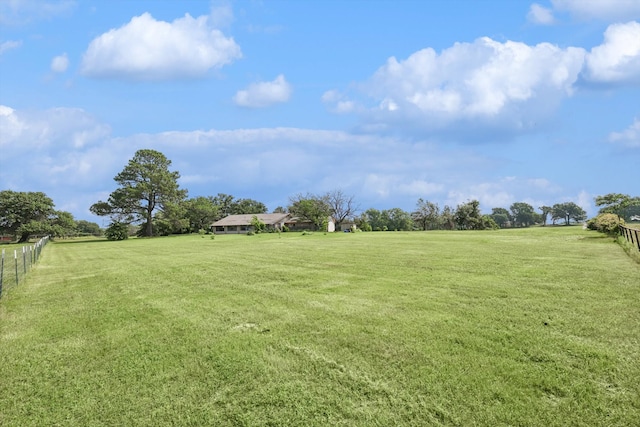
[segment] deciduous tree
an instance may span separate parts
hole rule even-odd
[[[499,207],[500,208],[493,208],[491,216],[494,222],[501,228],[509,226],[511,222],[511,214],[507,209]]]
[[[451,206],[445,205],[442,210],[440,217],[440,219],[442,226],[445,230],[453,230],[456,228],[455,215],[455,211]]]
[[[358,209],[358,208],[353,195],[346,195],[342,190],[338,189],[329,192],[323,197],[327,202],[331,209],[331,214],[336,222],[336,229],[339,229],[340,226],[346,219],[354,217]]]
[[[595,197],[595,205],[601,207],[599,213],[614,213],[621,219],[622,219],[626,210],[631,206],[640,206],[640,197],[632,197],[626,194],[614,193],[610,193],[605,195]]]
[[[101,231],[100,225],[94,222],[90,222],[85,220],[77,220],[76,223],[76,228],[78,232],[82,235],[89,235],[98,236],[102,234],[102,229]]]
[[[511,214],[516,224],[521,227],[527,227],[533,224],[535,220],[536,215],[534,209],[530,204],[523,202],[515,202],[510,207]]]
[[[290,205],[288,209],[291,214],[305,220],[311,221],[317,229],[322,229],[323,224],[332,213],[332,210],[326,197],[327,196],[316,196],[312,194],[302,195],[301,193],[290,198]]]
[[[219,207],[214,204],[212,197],[205,197],[201,196],[183,201],[183,205],[185,210],[185,215],[189,223],[189,227],[192,232],[202,230],[208,230],[211,225],[219,218]]]
[[[265,204],[256,200],[250,199],[239,199],[233,202],[232,209],[233,214],[260,214],[267,213],[268,210]]]
[[[32,234],[48,234],[52,232],[52,221],[55,215],[54,204],[51,198],[41,192],[17,192],[10,190],[0,191],[0,234],[7,234],[12,235],[19,239],[19,242],[26,242]]]
[[[565,221],[565,225],[570,225],[571,219],[575,222],[579,222],[584,221],[587,217],[586,212],[579,206],[572,202],[566,202],[553,205],[552,210],[552,219],[555,223],[556,220],[562,219]]]
[[[538,208],[542,213],[540,217],[544,226],[546,226],[546,222],[549,215],[553,212],[553,208],[548,206],[542,206]]]
[[[51,223],[51,233],[56,237],[67,237],[71,236],[76,235],[78,231],[76,222],[72,214],[68,212],[62,211],[55,211],[50,221]]]
[[[435,229],[439,228],[440,216],[439,208],[437,204],[421,198],[418,198],[416,209],[411,215],[414,222],[421,230]]]
[[[479,207],[479,200],[472,200],[466,203],[459,204],[455,212],[455,219],[456,223],[460,229],[473,230],[480,230],[485,228],[483,224],[482,217]]]

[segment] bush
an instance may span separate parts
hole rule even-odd
[[[112,241],[128,239],[129,235],[129,225],[125,223],[119,222],[114,222],[109,225],[105,231],[105,235],[107,239]]]
[[[616,235],[620,233],[620,226],[625,224],[624,220],[620,218],[615,214],[609,213],[604,213],[599,215],[595,218],[587,222],[587,228],[596,230],[603,233],[610,235]]]

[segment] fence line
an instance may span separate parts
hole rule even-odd
[[[43,248],[50,241],[48,236],[41,239],[33,245],[22,246],[20,249],[13,249],[13,254],[11,254],[11,249],[7,250],[3,248],[1,252],[0,267],[0,298],[2,297],[3,289],[5,290],[10,286],[14,285],[17,286],[25,277],[28,272],[39,259],[42,253]]]
[[[620,225],[621,233],[624,238],[634,246],[640,251],[640,229],[632,228]]]

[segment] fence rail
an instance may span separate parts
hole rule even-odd
[[[0,298],[2,297],[3,291],[14,285],[17,286],[25,277],[28,272],[39,259],[42,253],[43,248],[50,241],[48,236],[41,239],[33,245],[28,245],[20,247],[13,246],[9,249],[3,248],[1,252],[0,267]]]
[[[620,227],[622,236],[640,251],[640,230],[635,228],[626,227],[621,225]]]

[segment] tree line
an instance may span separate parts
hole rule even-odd
[[[7,235],[17,239],[19,243],[27,242],[31,236],[41,236],[50,235],[56,237],[63,237],[85,235],[101,235],[102,231],[97,223],[81,220],[75,220],[70,212],[56,210],[53,200],[42,192],[18,192],[10,190],[2,190],[0,194],[0,235]]]
[[[122,171],[114,177],[117,187],[106,200],[94,203],[89,210],[96,215],[109,217],[111,221],[104,234],[109,238],[116,240],[128,237],[134,228],[136,234],[146,237],[208,230],[215,221],[233,214],[267,214],[267,206],[258,200],[239,198],[226,194],[188,198],[188,190],[180,188],[178,181],[180,173],[170,170],[171,161],[157,150],[138,150]],[[383,210],[371,208],[361,212],[353,195],[349,195],[338,189],[321,194],[298,194],[290,197],[288,207],[278,206],[273,212],[287,213],[311,223],[318,229],[325,228],[329,217],[333,218],[338,229],[345,221],[353,222],[358,229],[365,231],[410,230],[479,230],[512,227],[527,227],[535,224],[546,225],[548,221],[567,225],[587,220],[586,212],[574,203],[568,202],[538,208],[540,212],[536,212],[533,206],[524,202],[513,203],[509,208],[493,208],[491,214],[481,214],[479,200],[471,200],[453,207],[446,205],[442,208],[436,203],[420,198],[414,211],[408,212],[398,208]],[[70,213],[56,210],[52,200],[42,192],[17,192],[6,190],[0,192],[0,234],[14,236],[23,242],[33,235],[52,235],[56,237],[83,234],[97,234],[101,232],[98,224],[85,221],[76,221]],[[601,207],[601,213],[614,213],[622,217],[640,214],[640,198],[614,193],[596,197],[596,205]]]

